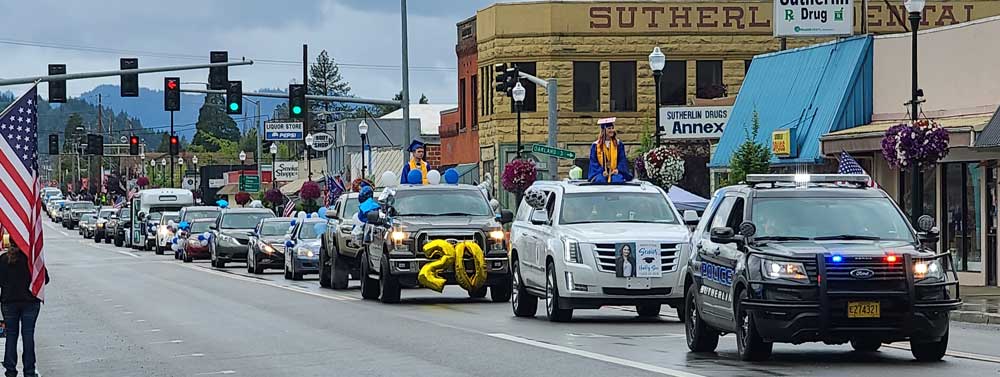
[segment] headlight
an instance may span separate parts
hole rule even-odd
[[[576,240],[569,239],[564,241],[565,245],[565,261],[572,263],[581,263],[581,257],[580,253],[579,244]]]
[[[408,234],[405,232],[397,230],[395,230],[391,232],[390,236],[393,242],[397,243],[397,244],[401,243],[406,239],[408,238]]]
[[[765,259],[761,259],[761,267],[763,276],[768,279],[776,280],[781,279],[807,283],[810,281],[803,264],[798,262],[773,261]]]
[[[314,257],[315,253],[312,250],[304,248],[299,248],[295,254],[299,257],[310,258]]]
[[[505,233],[501,230],[494,230],[489,233],[490,238],[495,241],[497,242],[501,242],[505,240]]]
[[[262,243],[262,247],[261,248],[262,252],[269,254],[274,254],[276,251],[271,245]]]
[[[234,238],[230,236],[224,234],[220,234],[219,236],[220,240],[227,242],[233,243],[237,243],[237,240]]]
[[[103,223],[98,223],[97,222],[96,227],[101,228],[103,228],[105,224]]]
[[[940,260],[934,259],[936,260],[920,261],[915,261],[913,269],[914,279],[919,280],[929,279],[942,280],[944,279],[943,267]]]

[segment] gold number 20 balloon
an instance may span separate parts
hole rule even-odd
[[[423,247],[424,254],[429,258],[435,260],[423,266],[418,275],[418,282],[423,286],[439,292],[443,291],[446,279],[439,275],[450,268],[455,271],[457,283],[465,290],[471,291],[482,287],[486,281],[486,264],[483,251],[474,241],[462,241],[456,247],[444,240],[435,240],[430,242]],[[471,278],[465,270],[464,256],[467,251],[471,254],[474,264],[474,273]]]

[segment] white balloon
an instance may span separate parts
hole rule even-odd
[[[318,212],[315,212],[311,213],[311,218],[319,218],[319,216]]]
[[[441,178],[441,173],[436,170],[432,170],[427,173],[427,179],[429,184],[434,185],[440,184]]]
[[[381,185],[384,187],[393,187],[397,186],[399,182],[399,178],[397,176],[393,171],[389,170],[384,172],[381,176]]]
[[[304,211],[299,211],[297,215],[297,218],[301,220],[306,219],[306,212]]]

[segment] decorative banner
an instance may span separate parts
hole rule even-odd
[[[854,11],[853,0],[833,0],[823,1],[801,0],[774,0],[774,36],[779,37],[795,37],[838,36],[853,34],[854,18]]]
[[[660,122],[663,132],[661,138],[666,139],[716,139],[721,138],[726,123],[732,110],[732,106],[707,106],[703,107],[660,107]]]
[[[619,243],[615,245],[616,267],[616,276],[629,278],[632,277],[636,277],[636,247],[635,243]]]
[[[294,181],[294,180],[298,179],[299,174],[298,171],[298,161],[279,161],[275,163],[276,167],[274,174],[274,180],[280,182]]]
[[[661,252],[658,244],[654,243],[637,243],[636,258],[637,267],[636,270],[636,277],[645,278],[657,278],[662,276],[662,271],[661,267],[662,263],[661,256]]]
[[[304,126],[302,122],[275,122],[269,121],[264,123],[264,140],[272,141],[277,140],[283,140],[298,141],[303,139]]]

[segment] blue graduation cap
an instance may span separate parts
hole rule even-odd
[[[426,149],[424,143],[416,139],[414,139],[409,146],[408,149],[409,152],[413,152],[418,149]]]

